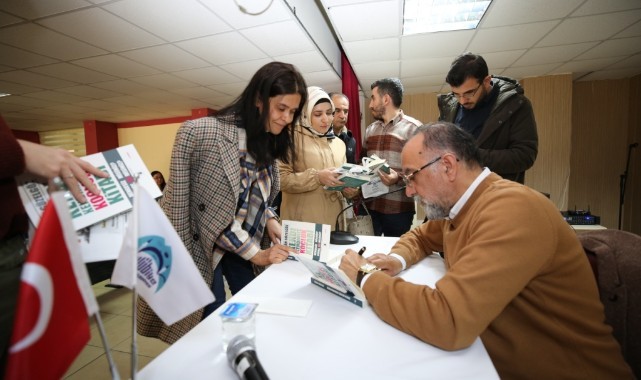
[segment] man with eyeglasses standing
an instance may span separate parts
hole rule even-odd
[[[430,220],[402,236],[388,253],[377,253],[366,258],[349,249],[341,259],[340,268],[361,288],[376,314],[390,325],[427,343],[448,351],[466,349],[480,337],[501,379],[634,379],[606,320],[594,275],[576,234],[567,224],[554,204],[537,190],[499,177],[481,164],[479,150],[470,134],[449,122],[437,122],[419,127],[402,150],[402,178],[407,185],[405,194],[415,197]],[[444,251],[446,272],[433,286],[412,283],[395,276],[436,252]]]
[[[533,110],[530,101],[525,97],[523,88],[514,79],[489,75],[487,63],[482,56],[467,52],[454,60],[445,80],[451,87],[451,93],[438,96],[438,105],[440,112],[440,120],[454,123],[473,135],[480,149],[482,163],[504,178],[524,184],[524,172],[534,164],[538,151],[538,138]]]
[[[409,138],[422,123],[415,119],[406,115],[400,108],[403,98],[403,86],[398,78],[385,78],[374,82],[371,86],[372,91],[369,106],[372,115],[376,121],[368,126],[365,132],[364,145],[365,155],[370,156],[374,154],[386,160],[391,169],[389,173],[379,170],[379,175],[382,183],[389,187],[389,193],[378,197],[369,202],[365,200],[366,206],[371,214],[375,235],[399,237],[411,228],[415,212],[415,205],[413,200],[401,192],[403,182],[398,172],[401,167],[400,152]]]

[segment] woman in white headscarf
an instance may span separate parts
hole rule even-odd
[[[341,184],[334,170],[346,162],[346,147],[342,140],[334,136],[331,126],[333,117],[334,106],[328,94],[319,87],[312,86],[307,88],[308,99],[303,108],[300,123],[295,126],[295,134],[296,157],[295,161],[288,164],[279,163],[281,182],[282,199],[280,216],[282,219],[327,224],[331,225],[333,231],[338,213],[342,210],[343,200],[342,192],[325,190],[323,186],[335,186]]]

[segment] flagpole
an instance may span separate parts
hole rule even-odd
[[[120,380],[120,376],[112,356],[110,349],[108,345],[103,323],[99,312],[94,314],[94,315],[103,344],[109,365],[109,367],[113,380]]]
[[[132,222],[134,226],[133,241],[132,250],[133,248],[133,267],[132,274],[133,278],[132,297],[132,323],[131,366],[131,379],[136,380],[137,364],[137,328],[136,324],[137,318],[137,285],[136,287],[138,269],[137,268],[138,255],[139,221],[139,213],[140,209],[139,204],[139,183],[140,173],[135,175],[134,197],[133,218]]]

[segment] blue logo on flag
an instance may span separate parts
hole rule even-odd
[[[164,237],[154,235],[140,237],[138,240],[138,279],[145,283],[148,288],[155,288],[155,292],[158,292],[168,280],[171,271],[172,261],[172,251],[170,246],[166,245]]]

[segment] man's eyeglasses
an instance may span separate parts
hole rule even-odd
[[[467,91],[462,94],[458,94],[453,92],[452,93],[457,99],[461,99],[462,98],[468,100],[474,97],[479,88],[481,87],[482,83],[478,83],[480,84],[475,88],[477,89]]]
[[[418,169],[407,175],[403,174],[400,174],[400,175],[406,186],[412,186],[412,180],[415,175],[424,169],[437,162],[442,159],[442,156],[439,156],[424,165]]]

